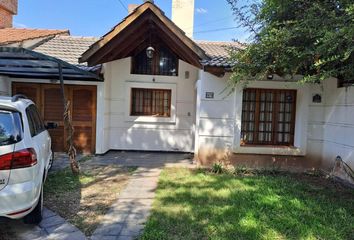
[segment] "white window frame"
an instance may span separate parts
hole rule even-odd
[[[144,123],[176,123],[176,84],[164,83],[158,83],[136,82],[126,82],[125,85],[126,98],[125,109],[125,121],[129,122]],[[132,88],[156,89],[171,90],[171,100],[170,113],[170,117],[152,116],[131,116],[130,111],[131,113],[131,98]]]

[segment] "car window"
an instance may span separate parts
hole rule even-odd
[[[29,106],[26,110],[26,113],[28,121],[30,132],[32,137],[36,135],[36,131],[34,122],[33,115]]]
[[[28,119],[31,136],[33,137],[39,134],[45,130],[45,127],[42,119],[41,118],[39,113],[35,105],[30,105],[26,110],[27,117]]]
[[[16,143],[22,140],[22,126],[21,115],[19,112],[4,110],[0,110],[0,146],[9,145]]]
[[[40,133],[45,130],[45,126],[43,121],[36,106],[35,105],[31,105],[33,114],[35,120],[37,131],[37,133]]]

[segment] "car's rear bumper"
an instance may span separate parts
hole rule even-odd
[[[30,213],[36,205],[39,199],[40,194],[41,190],[41,182],[37,183],[32,181],[16,184],[8,185],[0,191],[0,217],[5,217],[13,219],[18,219],[23,217]]]

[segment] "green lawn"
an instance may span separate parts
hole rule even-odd
[[[166,169],[162,172],[152,212],[141,239],[233,239],[354,239],[354,192],[333,183],[328,180],[313,176],[289,174],[247,176],[243,177],[229,174],[216,175],[202,170],[176,169]]]

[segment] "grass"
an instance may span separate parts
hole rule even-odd
[[[93,233],[105,214],[116,200],[119,193],[123,188],[127,182],[130,175],[136,168],[123,168],[112,165],[110,166],[82,166],[80,176],[74,176],[69,168],[53,173],[48,176],[44,191],[44,200],[45,206],[54,211],[74,225],[78,227],[82,232],[89,236]]]
[[[328,239],[354,239],[354,192],[337,185],[326,179],[302,174],[277,174],[241,176],[236,176],[229,174],[215,174],[202,170],[191,170],[179,168],[165,169],[160,176],[159,185],[153,207],[152,213],[146,225],[145,230],[140,239],[144,240],[151,239],[214,239]]]

